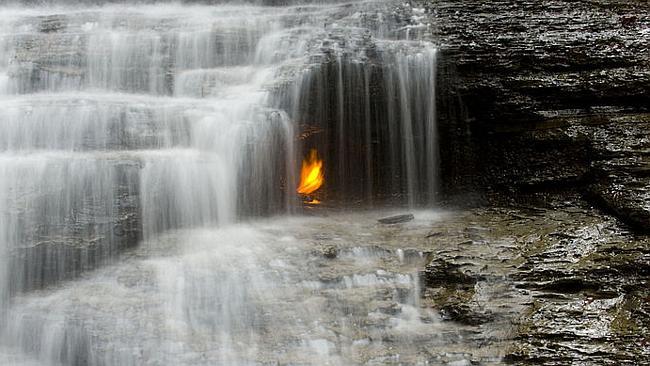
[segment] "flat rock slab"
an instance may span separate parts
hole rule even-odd
[[[400,214],[402,215],[397,215],[378,219],[378,222],[384,224],[394,224],[406,222],[411,221],[415,218],[413,214]]]

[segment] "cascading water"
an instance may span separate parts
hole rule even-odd
[[[435,98],[437,51],[431,44],[417,41],[374,40],[365,29],[347,28],[322,35],[324,53],[301,74],[288,90],[280,94],[279,107],[289,111],[290,115],[300,126],[316,133],[305,139],[305,144],[323,149],[329,185],[334,187],[334,195],[344,198],[365,198],[368,203],[378,197],[403,196],[410,206],[435,202],[437,183],[437,144]]]
[[[351,246],[340,257],[358,272],[336,267],[326,274],[308,267],[315,249],[325,240],[357,240],[344,224],[317,219],[250,219],[254,217],[292,211],[299,203],[295,193],[300,159],[309,148],[318,148],[324,156],[328,193],[343,198],[405,197],[411,206],[435,200],[437,155],[435,116],[436,49],[429,43],[407,38],[412,19],[400,20],[390,0],[284,6],[171,4],[127,5],[72,1],[66,6],[0,6],[0,259],[0,364],[37,365],[107,365],[402,364],[423,364],[427,359],[424,350],[435,342],[436,316],[418,307],[417,260],[407,261],[397,252],[375,252]],[[327,239],[319,239],[318,229],[343,231]],[[400,312],[378,310],[391,301],[401,308]],[[251,224],[235,224],[244,215]]]

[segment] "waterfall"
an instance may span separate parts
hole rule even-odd
[[[294,212],[300,204],[295,192],[301,158],[311,148],[317,148],[325,160],[326,191],[332,198],[372,201],[393,198],[413,206],[435,202],[438,158],[435,113],[436,48],[430,43],[403,37],[412,21],[397,18],[392,1],[358,1],[322,4],[306,1],[283,6],[267,6],[262,2],[248,4],[146,1],[141,3],[71,0],[66,4],[24,1],[0,7],[0,290],[0,345],[21,349],[27,365],[32,358],[45,365],[71,364],[84,365],[138,364],[139,356],[108,346],[117,339],[91,336],[92,327],[67,314],[65,292],[44,293],[41,301],[29,302],[30,292],[49,289],[109,264],[122,266],[119,253],[145,251],[137,256],[166,255],[166,243],[192,258],[197,267],[155,259],[137,266],[149,266],[164,296],[167,332],[184,335],[166,344],[148,344],[149,350],[170,347],[169,353],[149,359],[176,365],[201,332],[212,342],[219,337],[231,346],[214,360],[230,365],[249,364],[236,355],[257,352],[232,342],[231,332],[246,332],[242,342],[253,345],[260,336],[250,330],[257,327],[256,308],[236,309],[273,285],[264,277],[241,277],[233,262],[251,269],[259,265],[255,246],[268,250],[257,231],[227,247],[238,253],[232,260],[188,254],[189,248],[209,246],[203,232],[237,224],[240,220]],[[66,314],[38,323],[47,302]],[[215,313],[204,301],[227,298],[233,302]],[[251,295],[231,288],[251,280]],[[125,332],[133,324],[117,324]],[[200,279],[199,272],[214,280]],[[191,298],[201,292],[206,298]]]
[[[367,34],[361,34],[359,44],[351,47],[356,52],[336,50],[339,44],[329,44],[324,56],[301,73],[295,83],[280,93],[278,105],[287,109],[297,125],[318,132],[304,139],[304,146],[315,147],[324,152],[328,183],[333,190],[332,195],[343,199],[362,198],[369,202],[381,197],[385,199],[396,195],[402,198],[411,206],[433,204],[436,198],[438,157],[435,100],[437,50],[431,44],[420,42],[386,41],[371,42]],[[342,38],[350,41],[342,35],[331,36],[334,42]]]

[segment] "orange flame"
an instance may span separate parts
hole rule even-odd
[[[324,182],[324,177],[322,169],[323,161],[318,158],[318,154],[316,149],[312,149],[302,163],[300,184],[296,191],[299,193],[305,195],[311,194],[320,188]]]

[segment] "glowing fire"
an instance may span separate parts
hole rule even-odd
[[[298,193],[305,195],[311,194],[320,188],[324,182],[324,177],[322,169],[323,161],[318,158],[318,154],[316,149],[312,149],[302,163],[302,167],[300,177],[300,184],[297,189]]]

